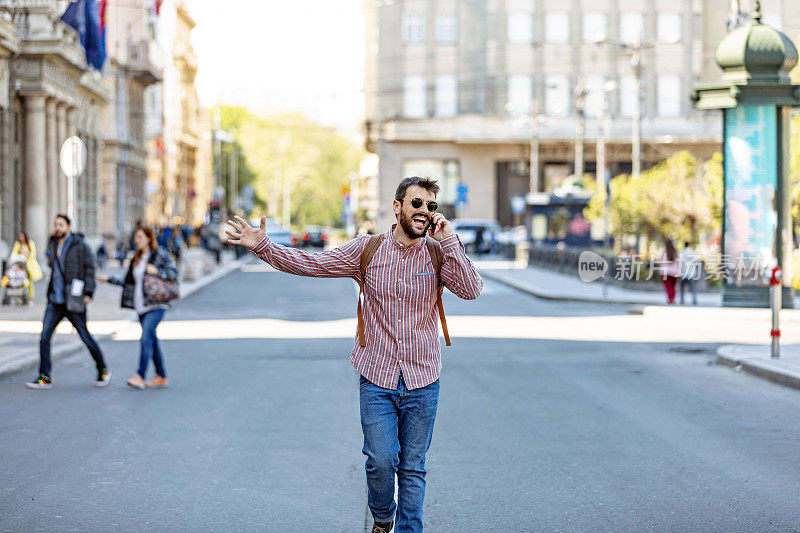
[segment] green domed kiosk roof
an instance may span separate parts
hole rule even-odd
[[[760,82],[773,83],[790,83],[789,72],[798,63],[798,52],[791,40],[778,30],[761,23],[760,9],[754,13],[753,22],[739,27],[729,33],[721,42],[716,51],[715,60],[723,71],[723,80],[744,83],[756,83]]]

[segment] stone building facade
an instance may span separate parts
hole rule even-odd
[[[87,147],[87,164],[84,172],[75,182],[75,213],[73,228],[94,240],[100,235],[100,174],[102,139],[100,128],[101,114],[111,95],[111,88],[96,71],[87,68],[84,52],[76,32],[59,20],[68,3],[60,0],[16,0],[0,3],[0,95],[0,112],[1,116],[0,147],[2,172],[0,184],[0,240],[7,245],[15,240],[17,232],[24,229],[38,246],[39,253],[43,254],[55,214],[67,210],[67,178],[60,172],[59,159],[60,146],[68,136],[79,135]]]
[[[22,115],[19,103],[13,96],[10,80],[9,59],[18,56],[20,45],[20,39],[13,21],[11,11],[0,9],[0,254],[6,251],[15,238],[18,224],[23,218],[24,193],[23,184],[23,168],[19,157],[22,152]]]
[[[641,110],[641,161],[644,169],[684,148],[703,159],[720,150],[721,128],[719,117],[694,110],[689,97],[693,85],[717,75],[713,52],[725,33],[730,3],[719,0],[425,0],[410,2],[378,2],[367,0],[364,5],[366,25],[366,147],[379,155],[380,228],[392,222],[391,199],[398,180],[410,174],[428,174],[439,178],[443,186],[440,202],[448,215],[497,219],[503,224],[511,224],[510,200],[513,196],[557,190],[576,169],[576,145],[583,145],[583,173],[596,174],[596,146],[601,133],[599,110],[607,94],[610,119],[607,153],[611,175],[632,172],[632,118],[638,102]],[[787,0],[762,0],[766,23],[800,28],[800,3]],[[640,96],[636,94],[636,80],[630,49],[641,43]],[[468,204],[456,214],[454,207],[458,183],[468,186]],[[583,143],[578,142],[579,119],[584,123]],[[538,151],[531,153],[535,132],[538,128]],[[531,174],[530,161],[539,163]]]
[[[148,170],[147,160],[148,148],[145,132],[145,93],[149,87],[161,81],[162,71],[160,52],[156,39],[156,19],[153,12],[153,2],[148,0],[130,0],[123,9],[111,4],[106,14],[107,65],[103,76],[113,88],[111,101],[105,109],[103,120],[104,134],[102,196],[103,234],[110,238],[119,238],[128,236],[138,222],[144,222],[148,197],[146,189]]]
[[[164,0],[159,18],[158,41],[163,51],[163,83],[148,89],[146,110],[148,142],[150,146],[148,183],[149,201],[146,216],[149,223],[161,225],[187,225],[195,227],[205,222],[212,194],[213,182],[211,143],[211,126],[209,112],[200,106],[195,85],[197,58],[190,41],[191,31],[196,25],[184,1]]]

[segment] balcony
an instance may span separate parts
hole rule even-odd
[[[129,43],[128,48],[128,60],[125,67],[130,76],[141,81],[146,85],[157,83],[163,79],[162,72],[163,68],[159,56],[159,49],[155,42],[150,40],[146,39]]]

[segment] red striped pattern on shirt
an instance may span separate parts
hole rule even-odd
[[[420,388],[437,381],[441,370],[441,349],[438,334],[438,320],[436,275],[424,238],[408,249],[397,241],[389,230],[366,270],[363,311],[366,346],[361,348],[356,334],[350,362],[361,375],[380,387],[395,390],[401,370],[408,389]],[[280,246],[266,237],[252,250],[258,257],[280,271],[298,275],[317,277],[348,277],[360,281],[360,257],[368,236],[362,236],[332,250],[316,253]],[[440,241],[444,259],[441,272],[442,281],[451,292],[464,299],[476,299],[483,287],[482,279],[467,256],[457,236],[453,235]]]

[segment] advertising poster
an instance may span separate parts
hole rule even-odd
[[[738,285],[761,285],[761,272],[772,263],[774,255],[773,248],[777,223],[776,208],[777,162],[777,119],[775,107],[768,105],[742,105],[736,108],[725,110],[725,151],[724,155],[726,183],[725,194],[725,258],[730,278]]]

